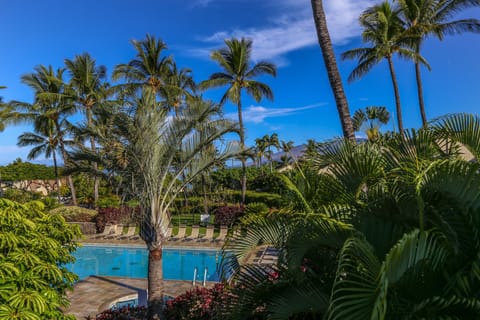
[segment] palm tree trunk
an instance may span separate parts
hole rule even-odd
[[[67,181],[69,186],[72,198],[73,205],[76,206],[77,206],[77,201],[75,188],[73,182],[71,175],[68,175],[67,177]],[[62,138],[59,139],[60,148],[64,162],[65,167],[68,167],[68,160],[69,162],[68,156],[66,152],[64,143]]]
[[[99,180],[97,174],[96,174],[98,170],[98,166],[97,162],[93,162],[92,166],[95,173],[94,178],[94,204],[96,208],[97,206],[99,195]],[[87,109],[87,123],[88,127],[91,127],[92,123],[91,109]],[[96,155],[96,147],[95,140],[93,136],[90,136],[90,142],[92,153],[93,151]]]
[[[353,141],[355,140],[355,136],[348,105],[341,78],[338,69],[334,52],[329,34],[322,0],[311,0],[314,18],[317,34],[329,80],[335,99],[344,137]]]
[[[421,70],[419,62],[415,62],[415,68],[417,87],[419,105],[422,121],[423,128],[427,126],[427,119],[425,109],[423,93],[423,87],[421,77]]]
[[[149,319],[161,319],[162,312],[163,308],[163,294],[164,290],[163,277],[163,270],[162,245],[158,243],[154,248],[149,250],[148,275],[148,297]]]
[[[54,169],[55,176],[57,187],[57,196],[59,203],[61,202],[60,189],[60,184],[58,172],[58,168],[56,156],[56,151],[54,151],[52,157],[53,155]]]
[[[204,214],[207,215],[209,214],[208,205],[207,188],[205,175],[203,173],[201,176],[203,192],[204,208]]]
[[[240,97],[237,105],[238,109],[239,129],[240,144],[240,148],[242,152],[245,150],[245,143],[244,130],[242,112],[242,107]],[[246,187],[246,160],[244,156],[242,154],[241,161],[242,168],[241,185],[241,206],[245,205]]]
[[[395,96],[396,108],[398,126],[400,134],[403,135],[403,126],[402,115],[400,99],[399,90],[393,63],[392,57],[390,56],[391,57],[387,57],[387,59],[390,71],[393,87]]]

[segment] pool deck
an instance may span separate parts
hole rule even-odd
[[[138,297],[139,304],[145,304],[146,300],[147,279],[141,279],[114,277],[96,276],[91,276],[86,279],[78,282],[74,287],[74,291],[68,293],[68,297],[71,303],[69,308],[65,310],[65,314],[70,314],[75,315],[77,319],[85,319],[89,316],[93,318],[100,312],[109,308],[111,303],[123,297],[134,295]],[[175,247],[193,249],[220,249],[222,243],[206,241],[186,241],[178,240],[165,242],[164,247],[169,248]],[[165,295],[172,296],[177,296],[193,288],[192,281],[164,280]],[[88,239],[79,242],[85,245],[134,246],[145,246],[145,242],[141,240],[120,240]],[[214,284],[209,282],[205,285],[209,287]]]
[[[113,277],[95,276],[91,276],[75,285],[74,291],[69,293],[68,297],[71,302],[70,307],[65,312],[65,314],[72,314],[78,319],[85,319],[90,316],[93,320],[97,314],[109,308],[113,302],[123,297],[130,296],[134,296],[138,297],[139,304],[143,305],[146,303],[147,291],[147,279],[140,279]],[[185,292],[193,288],[192,281],[184,281],[164,280],[164,285],[165,295],[172,296],[176,296]],[[211,287],[213,283],[207,282],[206,287]]]

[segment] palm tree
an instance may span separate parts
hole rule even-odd
[[[67,118],[75,112],[72,95],[66,86],[63,79],[64,69],[59,69],[55,71],[51,66],[46,67],[42,65],[35,67],[35,72],[22,76],[21,81],[34,90],[34,100],[33,104],[16,101],[9,102],[10,112],[7,121],[15,123],[22,122],[33,123],[40,133],[47,137],[49,130],[39,128],[49,128],[52,124],[54,130],[52,134],[56,140],[66,168],[71,167],[71,160],[66,147],[67,143],[65,139],[70,125]],[[70,190],[73,204],[77,205],[76,193],[71,175],[67,175],[67,180]]]
[[[221,99],[220,104],[224,104],[228,100],[237,105],[239,126],[240,148],[245,151],[245,133],[242,112],[242,101],[241,99],[242,91],[245,91],[258,102],[264,97],[271,100],[273,99],[273,93],[270,87],[264,83],[252,79],[262,75],[269,75],[276,76],[276,67],[271,63],[260,61],[253,65],[251,61],[252,41],[244,38],[240,40],[233,38],[229,40],[225,40],[226,47],[212,53],[211,58],[219,64],[223,71],[212,74],[209,79],[204,81],[199,84],[199,89],[228,86],[228,89]],[[242,194],[242,204],[245,204],[246,182],[246,161],[245,157],[241,157],[242,169],[242,178],[241,182]]]
[[[76,56],[73,60],[65,59],[65,65],[70,74],[70,85],[75,95],[75,102],[78,109],[85,113],[87,122],[87,127],[93,126],[93,115],[96,111],[96,109],[100,108],[103,101],[106,97],[106,91],[107,85],[105,81],[106,75],[106,68],[103,66],[96,66],[96,61],[87,53]],[[92,164],[92,172],[94,176],[94,200],[96,205],[99,195],[99,182],[98,163],[94,161]],[[95,153],[97,149],[94,136],[89,136],[91,150]]]
[[[123,79],[127,81],[127,85],[122,85],[129,92],[140,89],[144,86],[148,87],[157,95],[164,96],[168,96],[165,86],[166,79],[172,70],[169,69],[172,62],[172,57],[162,57],[163,51],[167,49],[167,45],[161,40],[147,34],[146,39],[141,41],[133,40],[132,44],[137,51],[136,58],[131,60],[128,64],[121,64],[116,66],[112,75],[113,80]]]
[[[447,35],[453,34],[454,35],[469,32],[480,33],[480,20],[476,19],[466,19],[452,20],[453,16],[462,10],[476,6],[480,6],[480,1],[459,0],[395,0],[399,5],[401,9],[401,16],[407,29],[419,36],[413,44],[413,48],[417,54],[420,54],[423,43],[431,34],[441,40]],[[421,72],[420,61],[415,60],[415,70],[419,105],[423,126],[426,127],[427,123],[423,93],[423,88],[421,78]]]
[[[39,127],[35,128],[36,133],[30,132],[25,132],[18,137],[17,146],[33,146],[27,156],[29,160],[37,159],[43,153],[46,159],[53,158],[54,169],[57,188],[58,201],[61,202],[60,183],[58,171],[57,157],[57,153],[59,146],[59,137],[55,133],[54,123],[51,120],[47,123],[42,123],[43,127]]]
[[[365,110],[361,109],[357,110],[354,114],[352,121],[355,131],[364,131],[366,134],[369,141],[376,141],[379,137],[379,129],[382,124],[387,124],[390,118],[390,115],[387,109],[383,106],[368,106]]]
[[[340,74],[337,65],[327,25],[323,4],[323,0],[311,0],[314,20],[319,43],[322,53],[330,84],[335,100],[343,132],[344,137],[353,141],[355,138],[353,127],[351,122],[350,113]]]
[[[186,68],[178,69],[175,61],[172,61],[166,77],[165,84],[166,102],[167,106],[173,108],[176,116],[177,115],[181,106],[185,104],[186,97],[192,97],[192,93],[195,93],[196,85],[193,79],[191,69]]]
[[[350,82],[360,78],[370,71],[373,66],[386,59],[388,64],[395,96],[397,119],[399,131],[403,133],[403,127],[402,114],[399,90],[393,63],[393,56],[397,53],[400,57],[418,61],[429,67],[425,59],[414,51],[405,46],[416,36],[410,36],[406,34],[403,24],[399,16],[399,10],[393,8],[387,0],[366,10],[360,17],[360,22],[363,28],[362,37],[364,42],[371,44],[372,46],[353,49],[347,51],[342,54],[342,59],[353,59],[358,58],[358,64],[351,73],[348,80]]]
[[[201,152],[208,146],[233,130],[237,130],[236,125],[230,121],[219,118],[211,119],[211,115],[218,114],[221,106],[198,99],[191,99],[187,108],[180,109],[177,117],[170,118],[166,109],[160,107],[160,103],[156,101],[156,94],[151,90],[145,89],[140,97],[135,98],[136,112],[129,124],[128,137],[129,141],[128,152],[131,163],[132,177],[136,181],[135,186],[142,205],[143,212],[141,230],[141,237],[146,243],[149,251],[148,282],[148,301],[151,319],[161,314],[163,303],[163,284],[162,249],[165,239],[165,235],[170,222],[170,208],[177,195],[196,178],[212,166],[222,162],[229,158],[237,155],[237,151],[232,144],[225,145],[223,149],[215,153]]]
[[[260,167],[262,166],[262,159],[265,154],[267,147],[267,142],[266,137],[268,140],[268,135],[263,136],[265,137],[255,139],[255,149],[257,160],[257,166]]]

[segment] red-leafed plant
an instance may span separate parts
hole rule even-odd
[[[215,211],[215,224],[218,225],[227,225],[229,226],[235,223],[239,217],[240,218],[244,213],[244,209],[242,207],[238,206],[224,206],[217,208]]]
[[[230,305],[232,300],[232,297],[227,288],[222,284],[217,284],[210,288],[197,287],[171,300],[167,301],[165,312],[165,318],[169,320],[189,319],[190,320],[202,320],[217,319],[227,316],[227,312],[226,307]]]

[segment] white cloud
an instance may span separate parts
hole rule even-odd
[[[256,124],[261,123],[267,118],[270,118],[287,116],[299,113],[301,111],[310,109],[326,105],[325,103],[318,103],[301,107],[279,108],[267,108],[263,106],[258,106],[252,105],[248,107],[243,110],[243,120],[246,122],[252,122]],[[237,112],[225,114],[226,118],[235,119],[239,118]]]
[[[212,48],[216,48],[222,45],[224,39],[234,37],[245,37],[253,40],[254,49],[252,53],[254,60],[272,60],[281,66],[288,63],[284,55],[289,52],[306,47],[317,45],[317,37],[312,14],[310,0],[268,0],[271,7],[276,6],[276,10],[282,10],[276,19],[269,21],[265,26],[257,26],[244,29],[225,30],[219,31],[203,39],[207,43],[213,44],[207,48],[192,51],[192,54],[209,56]],[[360,35],[360,28],[357,21],[360,13],[368,7],[378,2],[378,0],[325,0],[324,3],[330,35],[334,44],[343,44]],[[206,0],[210,2],[216,0]]]

